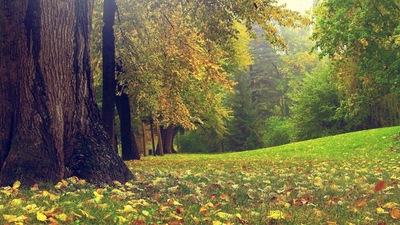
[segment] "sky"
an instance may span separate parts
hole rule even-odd
[[[279,3],[282,4],[286,3],[287,4],[287,8],[298,11],[302,13],[303,13],[307,10],[310,10],[312,6],[313,2],[313,0],[279,0]]]

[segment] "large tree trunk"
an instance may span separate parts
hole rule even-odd
[[[102,32],[102,54],[103,66],[102,70],[103,74],[102,109],[102,119],[104,127],[106,131],[110,137],[114,137],[114,120],[115,116],[114,112],[115,106],[115,91],[116,87],[115,76],[115,43],[114,28],[115,14],[117,7],[115,0],[105,0],[104,3],[103,20],[104,24]],[[117,145],[117,143],[113,143],[113,145]]]
[[[57,182],[65,177],[74,175],[94,183],[118,181],[124,182],[132,178],[132,174],[120,158],[113,150],[110,139],[101,124],[99,113],[94,97],[93,82],[90,67],[89,42],[93,1],[81,0],[73,0],[53,1],[49,0],[7,1],[1,0],[0,5],[0,137],[0,185],[9,185],[19,179],[25,187],[38,182]]]
[[[122,144],[122,160],[140,160],[140,153],[135,139],[132,130],[131,119],[129,98],[127,94],[122,91],[120,96],[116,96],[116,104],[118,113],[120,120],[121,146]]]

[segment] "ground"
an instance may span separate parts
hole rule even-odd
[[[178,154],[161,157],[146,157],[139,161],[126,162],[136,175],[136,179],[124,184],[116,182],[112,185],[93,186],[75,177],[63,181],[56,185],[35,186],[28,190],[20,189],[17,181],[14,186],[0,189],[0,223],[16,224],[20,223],[31,224],[45,223],[60,224],[394,224],[400,222],[400,189],[399,184],[400,160],[399,127],[393,127],[348,134],[291,144],[274,148],[236,153],[214,154]]]

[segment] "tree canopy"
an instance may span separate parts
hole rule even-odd
[[[119,7],[116,33],[117,49],[117,58],[123,63],[124,73],[117,79],[125,86],[124,91],[130,95],[137,117],[152,117],[164,125],[175,124],[192,130],[199,124],[205,127],[212,127],[221,136],[225,131],[225,122],[229,115],[230,110],[224,104],[226,94],[232,91],[233,82],[231,74],[239,69],[247,67],[251,64],[251,58],[248,52],[244,37],[252,34],[251,28],[253,24],[259,24],[264,30],[264,37],[278,48],[285,48],[285,43],[276,26],[280,25],[297,26],[308,21],[299,14],[286,9],[275,1],[266,2],[262,1],[161,1],[144,0],[136,1],[121,0],[116,2]]]
[[[379,1],[361,0],[356,2],[333,0],[328,0],[320,3],[315,12],[316,22],[312,38],[316,41],[315,48],[319,50],[321,57],[328,56],[334,64],[339,86],[346,100],[342,102],[342,111],[348,115],[347,120],[359,125],[364,128],[393,125],[399,122],[400,116],[399,110],[400,100],[399,96],[400,72],[399,36],[400,32],[400,5],[397,0]]]

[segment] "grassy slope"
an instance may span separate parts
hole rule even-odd
[[[0,193],[0,214],[13,216],[0,218],[0,224],[9,221],[21,221],[30,224],[39,222],[41,214],[45,215],[48,222],[55,222],[73,224],[111,224],[116,223],[127,224],[133,221],[149,224],[238,224],[242,223],[255,224],[326,224],[330,222],[340,224],[393,224],[400,222],[400,213],[396,208],[400,201],[400,190],[398,184],[400,168],[400,155],[396,151],[400,146],[393,146],[394,142],[393,137],[400,132],[400,126],[335,136],[266,149],[234,153],[201,155],[197,154],[184,154],[161,157],[149,157],[142,160],[127,163],[136,174],[137,179],[125,185],[94,187],[79,180],[70,179],[49,191],[37,190],[29,191],[14,189],[2,189]]]

